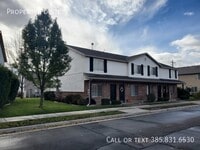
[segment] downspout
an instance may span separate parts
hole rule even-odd
[[[89,88],[88,95],[89,97],[88,98],[89,100],[87,106],[90,106],[91,102],[91,80],[89,78]]]

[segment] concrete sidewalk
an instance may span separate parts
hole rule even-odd
[[[26,120],[31,120],[45,118],[57,117],[64,116],[78,115],[85,114],[98,113],[102,112],[115,111],[121,111],[129,114],[142,113],[147,112],[147,110],[145,110],[138,108],[135,106],[131,107],[121,107],[111,108],[99,109],[89,110],[77,111],[65,112],[57,113],[53,113],[37,115],[21,116],[16,117],[0,118],[0,123],[9,122],[21,121]]]

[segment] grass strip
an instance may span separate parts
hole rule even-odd
[[[23,116],[31,115],[44,114],[52,113],[67,112],[76,111],[87,110],[102,109],[107,108],[111,108],[124,107],[121,105],[107,105],[101,106],[103,105],[89,106],[84,106],[68,104],[60,102],[49,101],[45,100],[44,102],[44,106],[42,109],[38,107],[39,105],[39,98],[27,98],[21,99],[17,98],[12,104],[4,106],[1,110],[0,108],[0,118],[10,117]]]
[[[162,109],[171,108],[185,106],[193,106],[198,104],[190,103],[184,103],[182,104],[178,104],[168,105],[156,106],[148,107],[144,107],[141,109],[151,110],[155,110]]]
[[[121,114],[125,112],[117,111],[109,111],[107,112],[91,113],[84,114],[78,115],[65,116],[55,117],[48,118],[34,119],[21,121],[11,122],[0,123],[0,129],[15,127],[25,126],[39,124],[49,123],[54,122],[65,121],[81,119],[95,117],[103,116],[114,115]]]

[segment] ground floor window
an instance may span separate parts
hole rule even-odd
[[[92,84],[92,90],[91,88],[92,93],[92,96],[95,97],[102,96],[102,85],[100,84]]]
[[[197,91],[197,87],[191,87],[191,91],[192,93],[196,93]]]
[[[138,85],[136,85],[132,84],[130,90],[131,88],[131,96],[137,96],[138,94]]]

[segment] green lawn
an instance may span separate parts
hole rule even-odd
[[[95,109],[105,108],[112,107],[119,107],[119,105],[113,106],[91,106],[89,107],[85,106],[81,106],[68,104],[56,102],[50,101],[44,101],[44,105],[43,109],[39,108],[39,98],[31,98],[21,99],[17,98],[11,105],[4,106],[1,110],[0,108],[0,118],[6,117],[21,116],[39,114],[53,113],[60,112],[65,112],[82,110]]]

